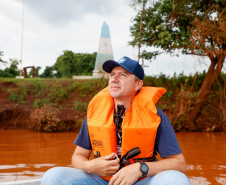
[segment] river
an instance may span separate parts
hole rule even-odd
[[[56,166],[70,166],[71,157],[76,146],[72,143],[78,134],[74,132],[60,133],[43,133],[24,130],[0,130],[0,182],[14,181],[41,178],[45,171]],[[210,184],[226,184],[226,134],[220,133],[182,132],[176,133],[176,134],[187,162],[187,171],[186,175],[189,177],[191,184],[207,185]]]

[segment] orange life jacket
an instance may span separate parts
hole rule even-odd
[[[157,102],[166,91],[164,88],[148,87],[142,87],[137,95],[132,99],[132,104],[126,112],[122,124],[122,133],[121,156],[121,161],[124,157],[125,161],[124,164],[133,163],[141,160],[145,161],[149,161],[153,160],[153,155],[156,135],[158,127],[161,121],[160,117],[157,114],[157,110],[155,106]],[[99,157],[108,155],[114,152],[117,153],[116,127],[114,123],[114,117],[113,119],[114,109],[114,101],[109,92],[108,87],[98,93],[91,101],[88,107],[87,116],[87,121],[89,134],[94,156]],[[101,177],[107,180],[110,180],[111,176],[106,177]],[[140,151],[137,153],[136,153],[138,149]],[[135,151],[136,155],[133,155]]]

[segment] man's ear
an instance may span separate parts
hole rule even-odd
[[[140,88],[141,90],[141,88],[143,85],[143,81],[141,80],[137,81],[136,82],[135,90],[138,91]]]

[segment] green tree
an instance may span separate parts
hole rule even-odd
[[[199,96],[197,101],[190,112],[187,121],[192,124],[191,129],[196,129],[195,120],[203,104],[203,103],[209,92],[213,83],[220,74],[226,57],[226,0],[160,0],[155,2],[143,11],[143,17],[142,21],[143,29],[141,36],[141,44],[149,49],[144,49],[141,56],[147,59],[150,59],[164,52],[175,54],[178,49],[182,51],[183,54],[205,56],[209,57],[211,63],[203,81],[202,85],[198,92]],[[141,12],[139,12],[133,20],[134,25],[130,28],[133,39],[129,44],[133,46],[139,46],[139,38],[138,34],[140,29]],[[157,51],[151,51],[151,46],[161,49]]]
[[[73,52],[67,50],[63,52],[64,54],[58,57],[56,62],[54,66],[54,70],[55,69],[59,72],[62,77],[72,77],[73,71],[75,70],[73,62],[75,61],[75,57]]]
[[[42,67],[39,66],[35,67],[35,77],[39,77],[40,76],[39,72],[41,68]],[[28,77],[29,76],[33,76],[33,69],[30,69]]]
[[[94,68],[96,53],[91,54],[85,53],[76,53],[76,54],[71,51],[66,50],[65,52],[64,50],[64,54],[58,57],[56,62],[53,67],[57,72],[56,76],[59,77],[67,77],[71,78],[74,75],[91,75]]]
[[[75,56],[76,60],[74,64],[75,66],[74,76],[75,75],[92,75],[92,71],[94,70],[95,61],[96,57],[96,52],[92,54],[84,53],[76,53]]]
[[[38,75],[42,78],[53,78],[54,74],[53,76],[53,72],[54,70],[52,66],[46,66],[46,68],[45,68],[43,73],[40,75]]]
[[[40,73],[39,75],[39,71],[42,69],[40,68],[42,67],[38,66],[36,67],[35,68],[35,76],[38,77],[39,77]]]
[[[4,54],[1,50],[0,52],[0,64],[7,64],[7,62],[2,59],[2,58]]]
[[[14,78],[19,75],[19,71],[18,67],[19,61],[16,59],[10,59],[10,66],[6,68],[2,71],[1,70],[0,74],[2,77]]]
[[[147,5],[148,0],[133,0],[131,4],[131,6],[135,7],[139,6],[137,7],[141,6],[140,15],[140,25],[139,30],[138,34],[139,33],[138,48],[138,63],[140,58],[141,41],[142,34],[143,22],[143,17],[145,9],[146,3]]]

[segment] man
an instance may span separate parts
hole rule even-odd
[[[127,57],[123,57],[118,61],[108,60],[102,65],[105,72],[110,73],[109,86],[97,94],[89,104],[87,112],[87,116],[79,133],[74,143],[77,145],[74,153],[72,157],[72,168],[67,168],[61,167],[50,169],[43,177],[42,184],[97,184],[122,185],[127,184],[129,185],[134,184],[139,185],[143,184],[156,185],[166,184],[173,185],[186,185],[191,184],[185,175],[186,169],[186,163],[172,127],[166,115],[159,109],[154,106],[158,100],[165,92],[165,88],[143,87],[144,71],[138,62]],[[162,158],[162,160],[157,161],[156,156],[158,152]],[[94,153],[94,159],[89,160],[92,150]]]

